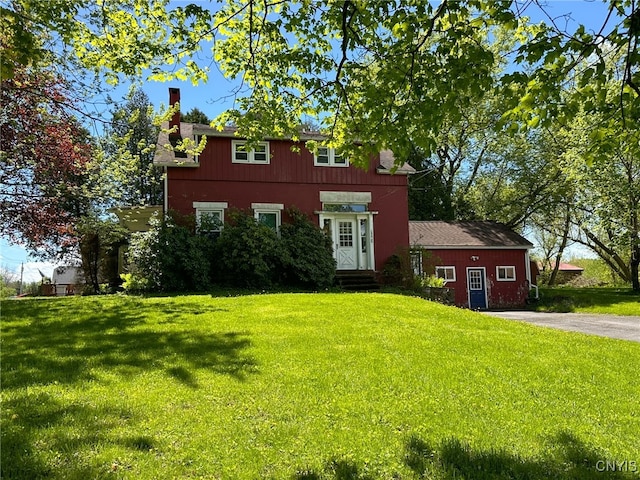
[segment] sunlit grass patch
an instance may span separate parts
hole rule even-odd
[[[555,288],[541,288],[541,300],[536,306],[537,310],[544,311],[626,315],[640,316],[640,294],[629,289],[610,287],[578,288],[559,287]]]

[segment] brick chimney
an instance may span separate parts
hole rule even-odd
[[[178,109],[173,115],[169,122],[170,129],[177,127],[175,131],[169,134],[169,143],[175,148],[182,139],[181,132],[181,115]],[[175,104],[180,102],[180,90],[177,88],[169,88],[169,103],[172,108]],[[174,151],[174,156],[177,158],[187,158],[187,154],[182,151]]]
[[[180,89],[176,88],[169,88],[169,104],[172,108],[176,103],[180,103]],[[170,120],[169,125],[170,128],[177,126],[176,134],[179,136],[181,135],[180,127],[180,123],[181,119],[180,111],[175,112]]]

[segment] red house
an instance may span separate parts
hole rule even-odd
[[[454,289],[455,305],[472,309],[513,308],[525,306],[532,288],[537,296],[537,287],[532,283],[529,250],[534,246],[527,240],[501,223],[486,221],[462,222],[428,221],[420,222],[412,221],[409,225],[411,246],[421,252],[429,252],[418,264],[429,264],[429,268],[434,270],[436,275],[446,280],[446,286]]]
[[[154,164],[165,168],[165,211],[171,209],[186,214],[211,215],[223,224],[227,210],[234,208],[252,211],[256,219],[278,230],[282,222],[287,222],[286,209],[294,207],[308,215],[332,237],[337,270],[378,271],[397,247],[409,245],[407,189],[407,175],[413,170],[409,165],[391,172],[394,162],[391,152],[386,151],[372,158],[368,170],[357,168],[332,148],[320,147],[315,154],[305,147],[306,140],[322,141],[323,137],[313,133],[302,135],[300,143],[284,138],[266,138],[251,150],[232,127],[219,131],[208,126],[181,122],[178,112],[168,125],[178,130],[170,135],[160,134]],[[174,142],[177,136],[199,142],[206,135],[206,146],[199,156],[181,154],[163,146]],[[172,105],[179,101],[179,89],[170,89],[170,101]]]

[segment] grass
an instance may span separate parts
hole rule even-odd
[[[590,288],[580,288],[560,287],[550,288],[540,289],[540,301],[535,305],[535,309],[539,311],[608,314],[640,316],[640,295],[627,288],[604,287]]]
[[[530,479],[637,478],[631,462],[640,463],[640,383],[640,344],[553,330],[498,319],[413,298],[387,294],[328,294],[255,295],[227,298],[204,296],[150,298],[118,296],[4,301],[2,305],[2,479],[163,479],[176,478],[267,479]],[[605,465],[627,465],[614,471],[599,472]]]

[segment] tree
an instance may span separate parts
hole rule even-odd
[[[36,70],[16,65],[11,78],[3,79],[0,90],[1,100],[0,113],[0,224],[4,233],[13,240],[25,244],[31,251],[53,256],[69,250],[78,242],[74,232],[74,224],[89,208],[86,182],[91,164],[92,148],[87,133],[65,107],[67,84],[59,77],[47,70]]]
[[[182,116],[182,121],[187,122],[206,125],[210,125],[211,121],[206,114],[196,107],[194,107],[187,113]]]
[[[44,57],[40,49],[27,56],[34,32],[47,31],[57,45],[69,47],[82,65],[104,73],[115,84],[122,75],[139,77],[148,70],[150,80],[190,79],[195,83],[206,81],[211,59],[226,76],[243,82],[235,92],[235,106],[216,119],[217,125],[233,122],[250,142],[269,136],[288,135],[297,140],[301,118],[319,119],[331,146],[341,148],[354,164],[367,165],[371,154],[389,148],[402,163],[415,148],[427,159],[437,152],[447,128],[455,126],[497,86],[501,92],[500,124],[521,135],[517,141],[528,145],[531,130],[566,124],[582,112],[597,120],[599,127],[591,130],[594,142],[610,134],[620,145],[605,144],[589,153],[610,162],[617,148],[616,159],[637,155],[635,132],[640,114],[640,51],[640,12],[634,0],[610,0],[601,28],[592,32],[583,26],[568,32],[550,17],[545,24],[532,25],[513,1],[473,0],[430,2],[358,2],[350,0],[339,2],[276,2],[224,0],[215,12],[190,2],[173,7],[168,0],[106,0],[97,5],[89,0],[46,2],[14,0],[2,8],[2,27],[7,36],[5,57],[17,64],[37,63]],[[535,175],[517,175],[530,166],[515,144],[503,150],[517,156],[518,162],[489,163],[477,178],[477,193],[488,192],[493,203],[484,202],[484,214],[501,215],[512,225],[520,223],[540,207],[545,189],[534,186]],[[603,222],[605,236],[587,229],[595,238],[624,239],[632,259],[629,267],[637,269],[637,232],[632,215],[623,222]],[[489,39],[506,34],[518,41],[509,57],[513,68],[495,75],[496,54]],[[552,180],[553,169],[546,166],[540,154],[539,173]],[[636,195],[620,190],[618,198],[633,199]],[[605,218],[604,213],[593,210],[592,218]],[[211,45],[211,57],[199,53]],[[15,75],[15,69],[3,69],[3,75]],[[617,68],[608,68],[613,57]]]
[[[118,273],[118,248],[123,244],[128,232],[117,222],[107,218],[101,218],[93,212],[81,217],[77,223],[75,228],[79,243],[78,247],[85,281],[85,293],[95,294],[100,292],[100,283],[106,283],[112,292],[118,287],[120,280]]]
[[[600,155],[585,173],[586,166],[576,165],[576,169],[583,172],[580,201],[581,209],[579,215],[575,220],[583,234],[575,240],[592,249],[621,279],[632,284],[634,290],[640,292],[640,285],[638,268],[640,264],[640,138],[637,127],[625,130],[621,125],[610,125],[609,138],[591,143],[591,152]]]
[[[623,55],[624,74],[621,95],[628,95],[636,106],[640,102],[638,37],[640,30],[640,11],[633,0],[609,0],[609,13],[596,33],[580,27],[574,32],[563,31],[550,19],[546,24],[530,25],[516,2],[488,0],[425,2],[358,2],[351,0],[340,2],[276,2],[225,0],[215,12],[192,2],[172,8],[167,0],[107,0],[98,5],[88,0],[63,0],[50,4],[25,0],[14,0],[2,10],[12,39],[7,55],[19,62],[34,61],[18,53],[30,46],[30,32],[45,30],[57,35],[60,43],[70,46],[84,66],[106,71],[111,82],[117,82],[120,75],[139,76],[148,69],[151,80],[190,79],[196,83],[206,80],[211,58],[198,53],[212,44],[212,57],[226,77],[241,79],[243,88],[236,91],[236,107],[217,119],[219,124],[232,121],[240,128],[240,134],[256,141],[268,135],[290,135],[297,139],[299,121],[306,116],[322,119],[332,146],[340,146],[354,159],[366,164],[371,153],[390,147],[402,162],[414,146],[429,154],[436,149],[436,138],[445,119],[455,122],[467,109],[455,99],[463,91],[469,99],[480,97],[496,83],[491,70],[494,54],[485,41],[500,27],[520,41],[513,54],[514,68],[497,79],[509,99],[504,104],[505,121],[511,121],[515,128],[550,124],[554,119],[573,116],[585,98],[598,108],[605,103],[601,90],[611,77],[604,65],[611,51]],[[569,96],[562,94],[567,77],[576,77],[576,87]],[[621,119],[631,116],[628,108],[617,108]]]
[[[409,177],[410,189],[409,193],[410,215],[412,219],[421,220],[435,219],[446,220],[473,219],[476,215],[474,207],[468,202],[469,192],[475,184],[479,174],[490,164],[496,162],[495,157],[500,156],[504,149],[503,145],[509,142],[511,136],[499,131],[498,123],[499,115],[497,108],[499,95],[499,91],[492,91],[477,99],[469,99],[461,95],[457,99],[468,106],[467,111],[454,121],[446,119],[436,139],[436,147],[430,156],[417,150],[409,156],[408,162],[417,170],[416,174]],[[497,73],[499,66],[495,65],[493,70]]]
[[[0,299],[8,298],[14,295],[19,291],[20,287],[20,279],[17,274],[11,271],[8,267],[4,266],[0,266]]]
[[[101,163],[100,181],[105,192],[104,196],[112,206],[157,205],[162,204],[163,192],[162,171],[153,165],[154,147],[158,137],[159,129],[154,123],[153,107],[146,93],[140,89],[134,88],[128,94],[124,105],[113,112],[111,124],[107,127],[104,143],[105,157]]]

